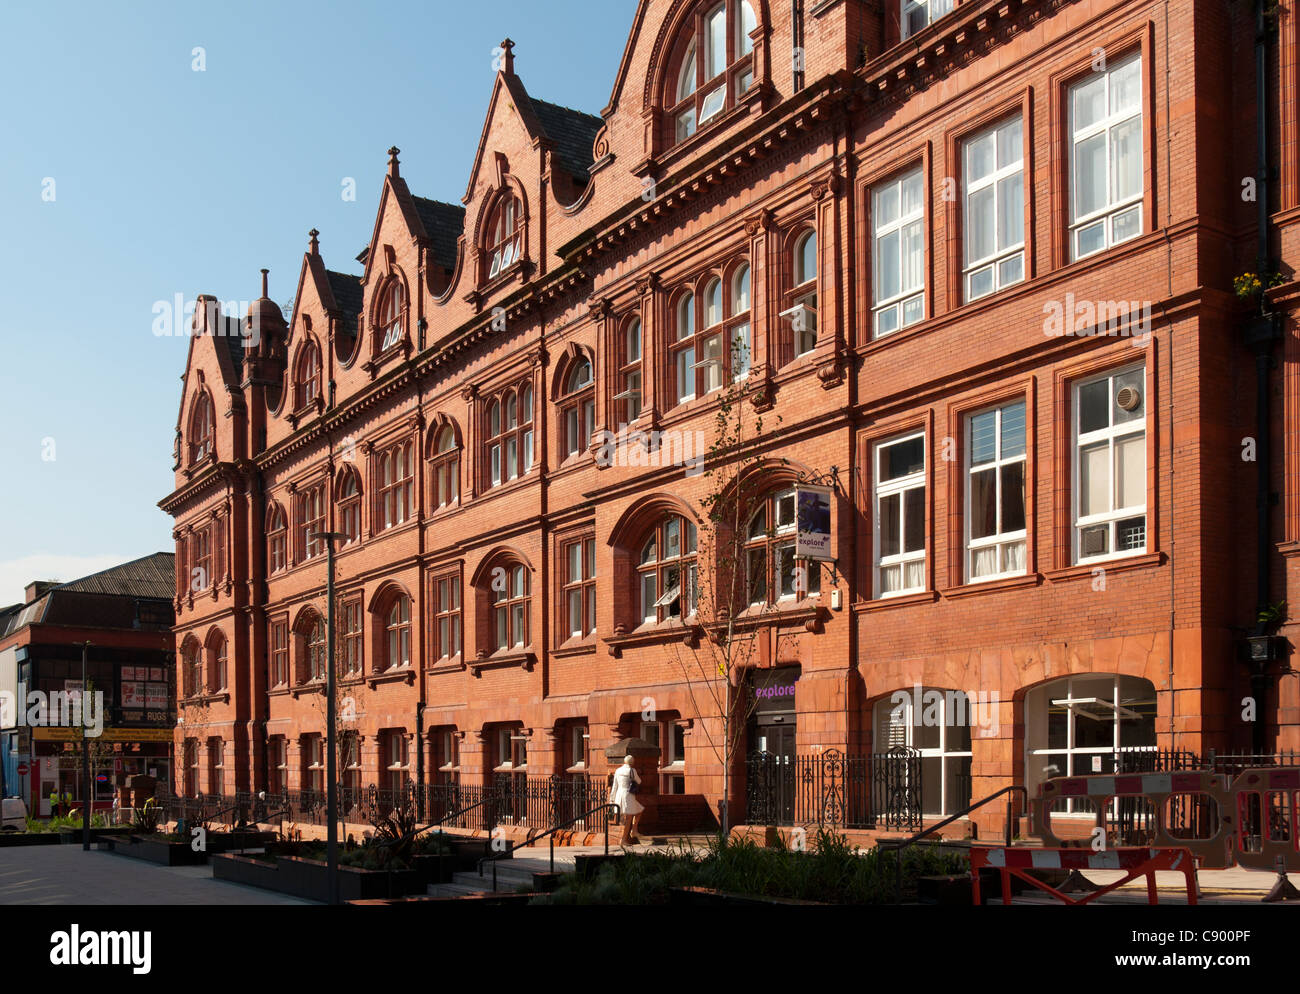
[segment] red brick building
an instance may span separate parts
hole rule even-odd
[[[264,290],[241,326],[204,311],[196,319],[177,428],[176,489],[161,504],[176,519],[180,787],[192,792],[323,788],[325,555],[313,532],[338,531],[340,696],[351,699],[340,778],[347,784],[482,783],[494,776],[605,775],[605,748],[627,736],[655,739],[662,752],[648,791],[702,796],[715,811],[724,786],[717,716],[681,661],[718,630],[695,605],[714,568],[693,536],[707,527],[710,478],[634,457],[601,458],[602,430],[712,439],[719,400],[743,381],[745,410],[764,425],[746,448],[746,478],[765,496],[742,613],[758,649],[739,675],[747,729],[729,779],[733,812],[745,811],[746,754],[808,757],[915,749],[924,815],[950,813],[1008,783],[1117,768],[1126,750],[1258,747],[1239,702],[1251,690],[1242,637],[1300,575],[1272,549],[1300,547],[1294,440],[1299,394],[1294,323],[1287,325],[1285,380],[1266,387],[1289,431],[1261,447],[1268,493],[1288,486],[1268,540],[1269,590],[1257,590],[1256,467],[1242,447],[1255,433],[1256,364],[1232,278],[1255,265],[1258,215],[1274,235],[1265,255],[1291,259],[1297,211],[1295,21],[1283,13],[1264,54],[1283,101],[1270,107],[1265,211],[1242,195],[1242,177],[1257,177],[1253,24],[1248,4],[1079,0],[803,0],[642,0],[606,107],[590,116],[531,97],[504,41],[474,167],[456,204],[413,195],[391,148],[360,277],[328,269],[313,229],[288,323]],[[833,570],[815,566],[799,581],[789,540],[789,490],[809,479],[833,478]],[[1300,747],[1297,685],[1270,665],[1259,717],[1266,749]]]

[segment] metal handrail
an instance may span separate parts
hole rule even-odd
[[[621,805],[610,802],[594,807],[561,824],[549,828],[538,835],[528,838],[527,843],[531,846],[544,837],[550,837],[550,845],[549,866],[550,872],[554,874],[554,833],[586,819],[590,815],[603,810],[612,809],[614,817],[621,817]],[[483,863],[490,860],[493,864],[493,891],[495,892],[497,884],[496,862],[507,854],[512,855],[517,846],[511,842],[505,852],[499,855],[490,855],[480,858],[477,865],[478,875],[483,876]],[[604,827],[604,855],[609,856],[609,820],[607,816]]]
[[[415,829],[398,838],[375,843],[375,848],[391,847],[414,838],[430,829],[440,826],[448,819],[460,817],[491,801],[500,799],[495,793],[489,793],[477,802],[459,811],[447,813],[439,820]]]
[[[1028,810],[1029,800],[1027,788],[1022,785],[1009,785],[975,803],[969,805],[959,812],[904,840],[879,840],[877,846],[890,846],[895,850],[896,868],[896,885],[895,904],[901,904],[902,880],[902,850],[952,823],[1004,794],[1018,793],[1023,794],[1025,809]],[[1012,846],[1012,802],[1008,796],[1004,836],[1006,846]]]

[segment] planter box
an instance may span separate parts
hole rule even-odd
[[[130,830],[125,826],[91,828],[88,832],[93,843],[109,836],[120,835],[125,831]],[[81,844],[83,832],[81,828],[69,830],[64,829],[56,833],[62,844]]]
[[[274,831],[240,831],[242,832],[218,833],[209,832],[206,839],[208,855],[229,852],[233,850],[264,848],[275,842],[278,837]]]
[[[526,905],[539,895],[531,894],[486,893],[449,897],[411,896],[389,899],[377,899],[348,901],[349,906],[375,906],[394,907],[413,906],[425,903],[464,903],[472,905],[490,906]]]
[[[210,859],[214,878],[276,891],[304,899],[325,903],[328,899],[327,863],[293,856],[280,857],[273,862],[228,854],[216,854]],[[385,899],[419,893],[426,888],[416,870],[379,871],[339,867],[339,897],[344,902]]]
[[[146,835],[134,836],[118,836],[107,836],[102,841],[106,843],[110,851],[165,866],[185,866],[202,865],[207,862],[207,852],[194,852],[189,841],[174,841]]]
[[[671,887],[669,904],[683,906],[720,906],[743,907],[778,906],[797,906],[820,907],[828,906],[825,902],[736,894],[715,890],[708,887]]]
[[[601,866],[608,861],[623,859],[623,854],[619,853],[606,854],[575,855],[575,871],[577,876],[583,879],[592,879],[598,872]]]
[[[945,906],[970,906],[972,902],[972,892],[970,874],[920,876],[916,882],[918,899],[921,904]]]
[[[0,848],[45,845],[56,845],[61,844],[62,840],[60,833],[34,833],[30,832],[14,833],[0,833]]]
[[[452,855],[419,855],[412,858],[413,868],[425,886],[451,882],[454,873],[459,871],[456,857]]]

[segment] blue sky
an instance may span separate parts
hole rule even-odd
[[[493,48],[507,35],[516,42],[516,69],[533,96],[596,113],[606,105],[637,0],[495,0],[489,3],[266,1],[259,3],[60,3],[0,0],[0,509],[0,605],[21,601],[21,585],[36,578],[66,580],[172,546],[169,519],[155,504],[172,489],[171,452],[188,339],[153,335],[154,303],[211,292],[222,299],[250,300],[259,295],[259,268],[271,269],[271,297],[291,301],[308,230],[317,226],[327,266],[357,273],[354,258],[370,237],[389,145],[401,147],[402,173],[416,194],[458,203],[465,189],[493,80]],[[342,199],[346,177],[356,181],[356,201]],[[195,71],[195,47],[203,48],[203,71]]]

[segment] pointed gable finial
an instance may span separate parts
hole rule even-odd
[[[388,149],[389,158],[388,165],[388,174],[395,179],[399,176],[399,161],[397,157],[400,151],[399,147],[393,146]]]
[[[262,298],[268,298],[268,278],[269,270],[264,268],[260,270],[261,274],[262,285],[261,294]]]
[[[511,39],[507,38],[500,43],[500,48],[502,53],[501,60],[501,69],[507,75],[514,76],[514,52],[515,44]]]
[[[315,256],[319,256],[319,248],[318,241],[319,231],[314,228],[309,231],[309,254]]]

